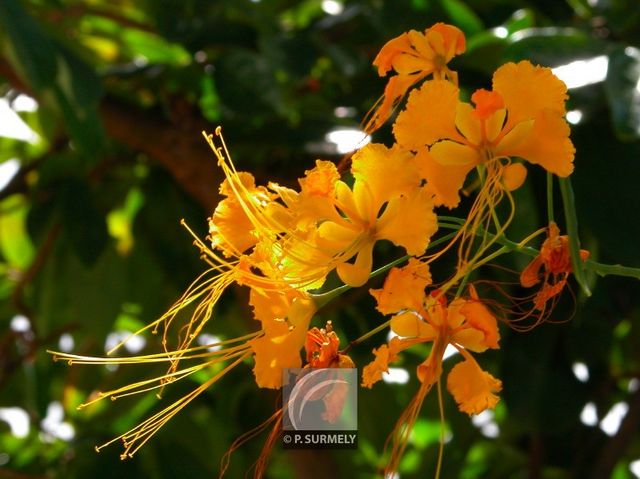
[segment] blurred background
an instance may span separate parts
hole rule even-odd
[[[153,393],[75,410],[92,393],[162,373],[158,366],[72,366],[53,362],[46,349],[100,356],[125,336],[161,315],[204,268],[190,237],[178,223],[182,217],[202,237],[217,200],[221,173],[200,132],[221,125],[238,169],[252,171],[261,184],[270,180],[290,185],[319,157],[336,161],[366,140],[358,125],[385,86],[370,63],[384,42],[408,29],[423,30],[439,20],[457,25],[467,36],[467,53],[453,61],[465,93],[490,85],[491,72],[505,61],[527,59],[553,68],[571,89],[567,116],[577,150],[573,180],[583,245],[597,261],[640,267],[640,9],[637,0],[180,0],[1,0],[0,5],[0,478],[211,478],[217,474],[220,458],[235,438],[266,420],[278,405],[277,393],[256,388],[249,364],[239,366],[166,425],[132,460],[120,461],[118,443],[96,454],[93,447],[119,435],[209,378],[208,372],[173,385],[159,401]],[[502,349],[481,356],[480,363],[505,383],[497,410],[468,419],[445,393],[447,439],[442,478],[640,478],[640,284],[634,279],[590,277],[593,296],[585,299],[573,283],[548,323],[526,334],[502,328]],[[385,439],[418,386],[414,370],[427,351],[410,352],[373,390],[360,390],[358,451],[285,451],[275,447],[268,477],[377,477]],[[429,477],[435,469],[439,432],[437,403],[433,394],[425,403],[397,477]],[[318,315],[315,326],[332,319],[344,345],[381,321],[365,287],[345,295]],[[226,292],[200,344],[256,330],[244,289],[238,288]],[[529,182],[517,192],[518,216],[510,234],[516,239],[546,224],[544,173],[529,167]],[[263,435],[235,451],[227,477],[241,477],[259,455]],[[159,338],[147,334],[127,343],[125,354],[159,352]],[[387,340],[383,332],[351,352],[359,368],[371,360],[371,350]],[[502,266],[519,271],[529,258],[513,256]],[[383,128],[372,140],[390,143],[390,132]],[[504,270],[488,269],[485,274],[503,280]],[[383,245],[379,255],[395,253]],[[445,371],[457,360],[446,360]]]

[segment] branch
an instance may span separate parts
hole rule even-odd
[[[137,107],[107,96],[103,101],[100,107],[103,124],[108,136],[130,149],[144,153],[153,161],[165,167],[172,175],[183,190],[210,212],[220,199],[217,189],[224,178],[221,170],[217,168],[213,154],[201,137],[201,130],[212,130],[212,125],[208,124],[185,102],[176,109],[177,113],[171,121]],[[37,96],[6,59],[0,56],[0,76],[5,78],[13,88],[32,96]]]
[[[133,106],[124,104],[112,98],[108,98],[102,104],[100,110],[106,132],[109,137],[133,150],[145,153],[149,158],[165,167],[185,191],[210,212],[219,201],[218,188],[223,179],[223,172],[218,168],[212,152],[202,139],[200,132],[204,130],[210,130],[211,126],[193,116],[184,115],[180,122],[171,122]]]

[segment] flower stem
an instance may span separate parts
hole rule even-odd
[[[579,285],[586,296],[591,296],[591,292],[588,286],[584,272],[584,264],[580,256],[580,244],[578,234],[578,226],[573,189],[569,178],[559,178],[560,189],[563,201],[567,231],[569,238],[569,247],[571,260],[574,276]]]

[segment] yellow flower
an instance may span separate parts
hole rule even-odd
[[[392,268],[389,273],[382,289],[370,289],[370,294],[376,299],[378,311],[385,315],[396,313],[404,309],[419,310],[424,300],[424,291],[427,285],[431,284],[432,280],[428,264],[422,262],[414,258],[410,258],[407,266],[400,268]]]
[[[448,379],[447,385],[462,411],[480,412],[477,405],[481,403],[484,397],[486,404],[494,404],[493,394],[499,390],[498,380],[488,381],[490,375],[481,370],[468,351],[482,352],[490,348],[495,349],[499,347],[499,333],[496,319],[487,307],[476,296],[475,289],[471,289],[471,296],[467,298],[456,298],[449,304],[440,291],[436,290],[428,296],[422,295],[422,302],[417,310],[410,306],[404,311],[391,318],[391,330],[401,338],[395,338],[393,355],[390,348],[379,348],[375,353],[377,358],[369,365],[364,383],[369,386],[381,377],[378,372],[385,371],[389,362],[396,360],[399,351],[414,344],[424,342],[435,342],[429,356],[416,370],[421,382],[430,385],[437,381],[441,373],[442,356],[447,345],[451,344],[462,354],[465,360],[476,365],[476,369],[465,367]],[[382,290],[386,294],[381,294],[380,290],[372,292],[384,310],[388,305],[387,298],[395,292],[415,304],[413,294],[406,294],[407,283],[400,270],[388,276]],[[478,376],[475,383],[474,394],[463,394],[464,389],[460,381],[466,381],[474,371]],[[486,384],[487,388],[481,390],[479,385]],[[415,268],[414,264],[404,268]]]
[[[352,163],[352,171],[355,181],[352,189],[340,181],[336,183],[335,213],[320,225],[318,231],[323,245],[334,252],[337,273],[344,282],[352,286],[360,286],[366,282],[372,269],[374,244],[380,240],[388,240],[399,246],[404,247],[409,255],[420,255],[425,251],[433,234],[437,228],[437,219],[434,213],[431,195],[421,186],[413,156],[397,148],[390,149],[378,144],[369,144],[355,154]],[[346,262],[355,256],[355,261],[351,263]]]
[[[482,370],[475,361],[465,359],[463,362],[459,363],[450,371],[447,381],[447,387],[459,405],[461,411],[465,412],[470,415],[480,413],[487,409],[493,409],[497,404],[500,398],[494,393],[498,393],[502,388],[501,382],[485,371]]]
[[[499,399],[496,393],[501,390],[501,382],[482,369],[468,351],[481,352],[489,348],[498,348],[499,335],[496,318],[476,295],[475,289],[471,288],[471,296],[467,298],[456,298],[449,304],[441,291],[435,290],[428,296],[424,295],[420,307],[416,310],[407,310],[391,317],[391,329],[398,336],[374,351],[376,358],[363,369],[363,386],[370,387],[382,378],[382,373],[387,371],[389,363],[397,360],[399,352],[419,343],[433,342],[428,358],[417,367],[417,375],[422,385],[400,416],[390,437],[391,455],[384,473],[395,472],[406,447],[410,432],[425,399],[434,384],[440,384],[443,356],[447,345],[453,345],[465,359],[448,374],[447,387],[458,404],[460,410],[469,414],[477,414],[487,408],[495,407]],[[386,308],[388,297],[395,292],[400,298],[407,283],[405,275],[396,273],[388,276],[381,293],[373,292],[379,302],[378,307]],[[413,294],[408,294],[407,298],[414,303]]]
[[[226,198],[220,201],[209,221],[209,237],[212,248],[221,250],[225,257],[239,256],[255,245],[258,239],[254,232],[253,224],[247,215],[230,181],[226,178],[221,185],[219,191]],[[272,201],[274,195],[270,193],[263,187],[256,187],[254,177],[249,173],[242,172],[238,174],[238,181],[244,189],[246,201],[258,204]]]
[[[388,344],[383,344],[378,348],[373,350],[375,358],[372,362],[365,366],[362,374],[363,378],[362,387],[372,388],[373,385],[382,379],[382,374],[388,371],[388,365],[393,362],[397,361],[399,358],[398,354],[403,350],[415,344],[420,341],[414,341],[393,337]]]
[[[496,175],[501,175],[504,188],[510,190],[517,188],[524,181],[525,171],[521,165],[511,162],[511,158],[517,157],[542,166],[548,171],[562,177],[568,176],[573,170],[574,148],[569,138],[570,129],[564,118],[565,111],[566,87],[548,68],[533,65],[526,60],[517,64],[509,63],[499,68],[493,76],[493,91],[478,90],[471,96],[475,106],[459,101],[459,89],[452,83],[440,80],[429,81],[410,95],[406,109],[399,115],[394,127],[395,140],[404,148],[416,152],[422,175],[435,195],[437,204],[453,207],[459,203],[458,192],[470,170],[481,164],[490,165]],[[503,167],[499,161],[504,159],[508,166]]]
[[[455,56],[464,52],[466,48],[464,34],[457,27],[442,23],[436,23],[423,34],[414,30],[404,33],[386,43],[372,63],[378,67],[378,74],[383,77],[392,69],[398,74],[390,78],[386,86],[382,97],[372,111],[370,118],[365,127],[366,132],[371,133],[380,127],[390,116],[394,109],[405,95],[409,88],[432,73],[435,78],[443,79],[448,78],[457,85],[457,74],[446,67],[448,62]]]

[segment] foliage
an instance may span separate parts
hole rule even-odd
[[[232,441],[270,416],[278,399],[274,392],[256,389],[249,362],[233,371],[172,420],[131,460],[119,461],[117,445],[96,454],[92,448],[124,432],[207,377],[195,375],[191,384],[177,384],[160,402],[152,393],[76,411],[88,394],[153,375],[147,366],[117,369],[72,367],[52,362],[45,349],[60,349],[73,337],[73,352],[95,355],[105,351],[104,339],[117,332],[132,332],[160,316],[203,269],[190,237],[178,222],[183,218],[203,237],[223,176],[199,131],[222,124],[238,168],[254,172],[260,184],[271,178],[289,185],[320,157],[338,162],[342,158],[324,135],[336,127],[357,127],[385,85],[370,64],[385,41],[409,29],[421,30],[440,20],[457,25],[467,34],[467,54],[452,62],[470,91],[489,86],[491,73],[504,61],[526,59],[553,67],[601,56],[609,59],[605,81],[571,89],[568,109],[582,113],[570,134],[577,150],[573,183],[581,243],[597,262],[640,267],[637,183],[640,151],[640,12],[631,0],[598,1],[446,0],[349,0],[342,2],[262,0],[181,1],[8,0],[0,3],[0,93],[18,111],[22,93],[37,99],[38,109],[18,113],[39,138],[33,142],[0,137],[0,161],[16,160],[20,169],[0,192],[1,317],[0,408],[19,407],[28,413],[30,429],[22,438],[1,421],[0,464],[17,477],[210,477]],[[483,355],[483,365],[503,380],[503,401],[494,413],[499,437],[458,413],[452,399],[444,398],[447,429],[453,434],[444,451],[443,477],[609,477],[632,478],[629,463],[640,458],[640,372],[639,283],[635,280],[589,273],[585,279],[593,293],[588,299],[574,282],[548,323],[523,335],[502,327],[502,350]],[[360,392],[359,451],[275,451],[269,471],[272,477],[374,477],[387,434],[419,385],[414,377],[408,385],[384,384]],[[435,469],[438,447],[438,409],[435,397],[428,397],[399,470],[402,477],[418,477]],[[346,338],[356,338],[368,330],[364,320],[375,308],[371,298],[357,292],[345,294],[322,310],[320,321],[332,320]],[[516,192],[521,217],[509,228],[512,238],[546,224],[545,175],[530,171],[530,182]],[[242,288],[227,290],[212,322],[216,334],[229,339],[256,328]],[[586,404],[593,404],[600,420],[619,402],[629,407],[621,427],[611,436],[580,420]],[[253,440],[235,452],[227,475],[240,478],[260,452],[261,440]],[[51,427],[57,401],[76,434],[69,441],[55,436],[63,429]],[[370,345],[351,350],[356,365],[369,362]],[[158,352],[161,339],[147,333],[142,352]],[[412,370],[425,356],[408,354],[402,365]],[[576,364],[586,364],[590,377],[581,380],[572,372]],[[531,258],[515,257],[509,268],[521,271]],[[340,5],[338,14],[326,13],[331,5]],[[388,141],[383,130],[374,139]]]

